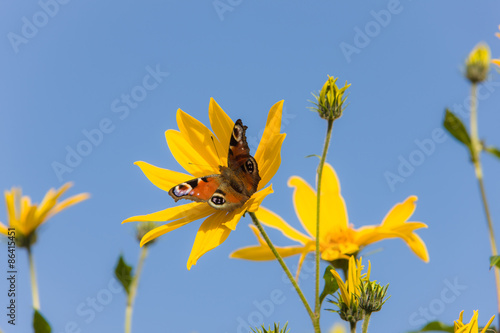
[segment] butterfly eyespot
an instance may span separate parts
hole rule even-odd
[[[246,169],[248,173],[253,173],[255,168],[254,167],[253,161],[250,159],[248,159],[245,163]]]
[[[223,197],[214,195],[213,197],[212,195],[211,201],[213,204],[218,205],[223,205],[225,203],[225,199]]]

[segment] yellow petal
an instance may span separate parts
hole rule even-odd
[[[222,147],[219,141],[211,131],[202,123],[193,117],[179,109],[177,113],[177,122],[180,132],[188,144],[193,148],[202,153],[208,165],[218,166],[222,164],[221,160],[223,156],[227,156],[227,147],[225,155],[223,151],[221,157],[221,151]]]
[[[207,205],[206,205],[195,203],[172,208],[183,208],[175,210],[171,208],[155,213],[147,215],[133,217],[123,221],[123,223],[131,221],[160,221],[154,219],[160,219],[164,222],[163,218],[167,218],[169,220],[175,220],[175,221],[158,227],[145,234],[141,240],[140,245],[141,246],[154,239],[178,228],[192,222],[205,217],[213,213],[213,209]],[[198,204],[198,206],[190,206],[194,208],[184,207],[194,204]]]
[[[264,189],[257,192],[252,195],[252,196],[244,206],[249,212],[255,212],[259,209],[260,205],[266,196],[272,193],[273,193],[272,184]]]
[[[8,234],[8,229],[1,221],[0,223],[0,234],[4,234],[2,235],[7,236]]]
[[[484,327],[482,331],[480,332],[482,333],[486,333],[488,329],[488,328],[494,319],[495,317],[495,315],[493,315]]]
[[[323,170],[321,191],[320,222],[321,222],[320,229],[321,240],[328,233],[338,233],[342,232],[348,228],[348,217],[344,199],[341,195],[341,190],[339,181],[334,169],[330,164],[325,163]]]
[[[90,194],[88,193],[81,193],[68,198],[64,200],[59,203],[50,211],[45,220],[46,220],[63,210],[71,206],[88,199],[89,197],[90,199]]]
[[[498,66],[500,66],[500,59],[495,59],[491,60],[491,62]]]
[[[275,174],[281,162],[281,146],[286,135],[287,134],[280,134],[282,114],[283,101],[279,101],[271,107],[268,116],[263,134],[254,156],[259,167],[259,172],[262,179],[259,185],[259,189],[265,186]]]
[[[208,214],[213,213],[213,209],[205,203],[194,202],[178,206],[172,207],[153,213],[145,215],[140,215],[127,218],[121,223],[134,222],[159,221],[167,221],[179,219],[185,217],[191,217],[191,219],[198,219],[208,215]],[[201,214],[205,216],[197,217]]]
[[[231,119],[222,109],[216,102],[212,97],[209,104],[209,117],[211,126],[216,136],[220,142],[220,146],[217,146],[217,149],[222,161],[222,165],[227,166],[227,161],[230,139],[232,135],[232,131],[234,127],[234,123]]]
[[[401,224],[407,221],[411,217],[416,207],[417,196],[409,196],[403,203],[399,203],[394,206],[388,213],[385,217],[382,223],[382,226],[387,227],[393,227]]]
[[[230,258],[234,258],[250,260],[258,261],[271,260],[275,260],[276,258],[261,235],[258,229],[255,225],[249,225],[249,226],[256,237],[258,241],[259,245],[257,246],[252,246],[239,249],[230,254]],[[280,255],[283,257],[286,257],[298,254],[304,252],[304,246],[292,246],[288,247],[275,247]]]
[[[180,132],[173,130],[167,130],[165,134],[168,145],[172,154],[179,164],[189,173],[196,177],[201,177],[213,174],[219,174],[219,163],[213,163],[218,158],[206,147],[192,147]]]
[[[230,258],[243,259],[247,260],[260,261],[276,260],[275,256],[268,246],[266,245],[244,247],[237,250],[230,254]],[[283,258],[299,254],[303,252],[304,246],[297,246],[281,247],[275,246],[276,250]]]
[[[237,224],[246,210],[242,208],[245,206],[242,207],[234,210],[226,214],[223,218],[223,224],[232,231],[236,229]]]
[[[133,163],[140,167],[141,170],[145,175],[154,185],[163,190],[168,192],[171,188],[194,177],[188,174],[187,174],[157,167],[146,162],[140,161]]]
[[[231,230],[225,226],[222,222],[225,212],[216,212],[205,220],[200,227],[198,231],[194,242],[193,247],[187,262],[187,267],[190,271],[191,266],[196,264],[197,260],[207,252],[222,244],[230,234]]]
[[[260,207],[260,209],[255,213],[260,222],[265,225],[279,230],[283,235],[304,245],[311,241],[311,238],[310,238],[293,228],[288,224],[279,216],[273,212],[264,207]]]
[[[268,184],[277,171],[280,165],[281,161],[281,147],[286,135],[287,134],[279,134],[273,136],[265,143],[261,140],[259,147],[266,145],[264,150],[263,148],[258,155],[256,153],[255,157],[259,170],[259,174],[261,178],[258,189],[264,188],[263,187]]]
[[[316,193],[308,183],[301,178],[297,176],[292,176],[288,182],[288,186],[295,188],[293,195],[294,206],[296,214],[305,230],[314,238],[316,233],[316,197]]]

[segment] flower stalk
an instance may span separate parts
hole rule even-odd
[[[494,234],[493,224],[490,212],[483,180],[483,175],[482,166],[480,158],[480,154],[482,147],[479,137],[478,131],[477,110],[477,83],[471,81],[471,112],[470,121],[471,143],[471,157],[474,167],[476,177],[478,181],[482,202],[486,217],[490,244],[493,257],[494,256],[498,255],[498,252]],[[496,288],[497,292],[497,305],[499,316],[499,326],[500,324],[500,272],[498,268],[494,266]]]
[[[330,141],[334,118],[330,118],[332,119],[328,119],[328,123],[326,136],[323,151],[318,169],[317,188],[317,212],[316,221],[315,264],[316,274],[315,285],[315,313],[318,318],[320,316],[320,312],[321,306],[319,298],[320,292],[320,227],[320,220],[321,186],[322,182],[323,168],[325,163]]]
[[[362,333],[367,333],[368,331],[368,326],[371,314],[370,312],[366,312],[364,318],[362,326]]]
[[[305,307],[312,321],[315,333],[320,333],[319,321],[319,317],[313,312],[297,282],[294,278],[292,274],[284,261],[281,256],[276,249],[268,236],[254,212],[248,212],[253,222],[258,229],[269,247],[285,272],[299,296]]]
[[[141,249],[140,255],[137,267],[136,273],[131,282],[130,291],[127,296],[127,302],[125,316],[125,333],[131,333],[133,307],[136,295],[140,277],[142,270],[143,265],[147,255],[148,249],[147,251],[148,246],[142,246]]]
[[[36,272],[34,262],[33,255],[31,250],[31,246],[29,243],[26,247],[27,249],[30,272],[31,287],[32,291],[33,308],[38,311],[40,310],[40,303],[39,294],[36,276]]]

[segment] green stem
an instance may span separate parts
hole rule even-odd
[[[321,306],[319,298],[320,292],[320,226],[320,214],[321,192],[321,188],[323,169],[325,162],[331,137],[332,128],[334,119],[329,119],[325,141],[323,151],[318,169],[317,186],[317,206],[316,227],[316,231],[315,266],[316,270],[315,293],[315,313],[318,318],[320,317],[320,312]]]
[[[27,249],[29,264],[30,272],[31,284],[32,294],[33,304],[33,308],[38,311],[40,310],[40,303],[39,296],[38,287],[36,279],[36,273],[35,268],[34,261],[31,249],[31,245],[27,245]]]
[[[305,307],[312,321],[315,333],[320,333],[319,321],[319,317],[316,316],[309,305],[303,293],[281,256],[276,249],[255,214],[252,212],[248,212],[253,222],[259,230],[261,234],[265,240],[270,249],[273,253],[288,277],[299,296]]]
[[[356,323],[354,323],[350,322],[350,333],[356,333]]]
[[[365,313],[365,314],[362,326],[362,333],[367,333],[368,331],[368,326],[371,314],[372,313]]]
[[[134,302],[136,295],[140,277],[142,269],[145,259],[147,255],[147,247],[145,244],[141,249],[139,260],[137,266],[136,272],[132,280],[130,288],[130,292],[128,293],[126,309],[125,316],[125,333],[130,333],[131,331],[132,319],[132,315]]]
[[[489,238],[492,254],[494,256],[498,255],[493,226],[485,189],[484,184],[482,166],[480,158],[480,154],[482,147],[479,137],[478,131],[477,110],[477,84],[472,82],[471,91],[471,112],[470,123],[471,135],[472,157],[475,173],[479,186],[484,209],[487,221],[488,230],[489,234]],[[499,326],[500,324],[500,271],[496,266],[494,269],[497,294],[497,305],[499,316]]]

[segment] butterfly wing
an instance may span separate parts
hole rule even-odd
[[[205,202],[209,200],[218,188],[221,182],[221,176],[217,174],[193,179],[175,186],[170,189],[168,193],[176,202],[180,199],[187,199],[199,202]]]

